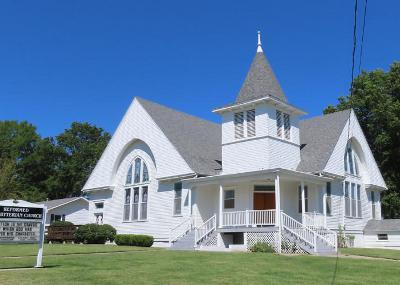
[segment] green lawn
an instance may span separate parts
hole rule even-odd
[[[196,252],[187,252],[130,248],[130,250],[123,253],[68,255],[49,255],[44,257],[44,264],[47,268],[34,270],[26,269],[11,271],[0,271],[0,284],[98,284],[236,284],[330,284],[335,273],[335,284],[398,284],[400,277],[399,262],[394,261],[339,258],[336,271],[336,258],[328,257],[300,256],[281,256],[269,254]],[[106,248],[118,249],[120,247],[71,245],[70,246],[52,245],[51,250],[49,245],[45,250],[61,253],[66,251],[71,252],[86,247],[98,252]],[[1,257],[0,261],[8,266],[22,266],[26,263],[34,264],[34,256],[26,256],[21,258],[13,258]],[[23,256],[25,251],[15,246],[15,251]],[[0,250],[3,255],[3,246]]]
[[[400,260],[400,250],[388,249],[379,249],[359,248],[344,248],[346,249],[341,249],[341,253],[347,255],[355,255],[371,257],[387,258],[390,259]]]
[[[44,255],[67,254],[90,253],[100,253],[118,251],[127,251],[148,250],[148,249],[126,246],[102,245],[63,244],[44,244]],[[8,244],[0,245],[0,257],[30,256],[36,256],[39,248],[35,245],[29,244],[22,244],[16,245]],[[151,248],[151,250],[158,250],[155,248]]]

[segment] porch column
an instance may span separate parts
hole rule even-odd
[[[223,221],[223,187],[221,184],[219,187],[219,219],[218,219],[219,221],[218,226],[221,227],[222,227]]]
[[[327,187],[325,183],[322,188],[323,188],[323,207],[324,221],[324,225],[326,229],[327,226],[327,207],[326,203],[327,199]]]
[[[304,181],[301,181],[301,197],[302,213],[302,222],[304,225],[305,219],[305,192]]]
[[[282,235],[281,216],[280,194],[280,179],[279,175],[276,175],[275,180],[275,209],[275,225],[278,226],[278,239],[277,237],[278,245],[278,253],[281,253]]]
[[[280,219],[281,215],[280,214],[281,210],[280,199],[280,178],[278,174],[275,179],[275,206],[276,210],[275,221],[275,225],[278,226],[280,225]]]

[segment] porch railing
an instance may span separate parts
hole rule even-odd
[[[229,226],[237,227],[238,226],[256,226],[261,225],[259,226],[270,225],[275,225],[275,210],[244,210],[246,211],[222,212],[222,220],[220,224],[224,227]]]
[[[306,226],[314,228],[324,228],[325,226],[325,217],[323,214],[315,212],[307,212],[303,214],[304,219],[303,224]]]
[[[197,227],[194,229],[195,235],[195,246],[196,246],[205,238],[209,235],[216,230],[216,215],[213,215],[211,218],[204,222],[201,226]]]
[[[174,242],[191,230],[192,226],[192,218],[189,217],[174,227],[170,229],[169,240],[170,243]]]

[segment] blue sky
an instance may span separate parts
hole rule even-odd
[[[219,122],[219,117],[210,111],[234,100],[240,88],[256,50],[256,31],[262,30],[263,48],[290,102],[308,112],[310,116],[319,115],[325,106],[336,103],[338,96],[346,94],[350,84],[353,16],[353,1],[116,1],[19,1],[8,0],[0,2],[0,120],[27,120],[35,125],[43,136],[57,135],[75,121],[88,121],[113,133],[134,96],[140,96],[200,117]],[[400,1],[370,1],[368,7],[363,63],[365,70],[380,68],[387,70],[392,61],[400,60],[399,15]],[[362,9],[365,1],[359,0]]]

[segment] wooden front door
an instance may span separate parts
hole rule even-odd
[[[264,192],[266,193],[259,192],[255,192],[253,198],[253,209],[256,210],[268,210],[275,209],[275,193],[273,192]]]

